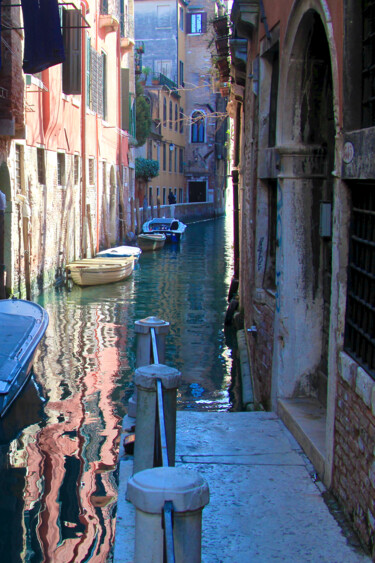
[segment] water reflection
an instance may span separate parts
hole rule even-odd
[[[179,391],[178,407],[205,410],[227,410],[231,407],[230,392],[232,359],[223,328],[226,299],[231,273],[231,236],[223,219],[189,226],[185,240],[179,245],[169,245],[159,252],[144,254],[133,276],[124,282],[100,288],[64,288],[46,291],[39,302],[49,311],[50,323],[35,365],[35,379],[42,393],[37,393],[36,387],[28,388],[3,421],[3,440],[0,444],[2,475],[0,494],[0,559],[6,561],[42,562],[47,561],[107,561],[113,544],[117,488],[116,483],[116,466],[121,423],[132,388],[132,377],[135,367],[134,321],[154,314],[172,323],[166,347],[166,363],[181,370],[184,382]]]

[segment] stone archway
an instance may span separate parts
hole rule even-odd
[[[305,407],[317,403],[324,425],[327,401],[331,281],[332,258],[330,233],[322,230],[322,212],[327,212],[328,221],[333,204],[335,149],[335,137],[338,120],[336,111],[337,103],[338,79],[336,57],[330,20],[327,6],[317,0],[300,1],[296,4],[289,20],[280,68],[280,82],[278,108],[277,144],[280,157],[280,173],[278,179],[277,234],[278,241],[277,262],[277,308],[275,324],[275,348],[274,355],[273,402],[283,409],[288,401],[299,400]],[[320,474],[324,473],[325,441],[322,437],[319,459],[314,461]]]

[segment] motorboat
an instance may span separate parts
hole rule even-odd
[[[142,251],[151,251],[160,249],[164,246],[166,239],[166,235],[162,233],[141,233],[137,239],[137,243]]]
[[[135,260],[133,256],[115,259],[113,258],[104,258],[98,257],[90,259],[83,259],[75,261],[66,265],[66,270],[70,275],[74,283],[80,286],[84,286],[101,285],[121,281],[131,276],[134,269]]]
[[[146,234],[151,233],[158,233],[165,234],[167,241],[177,242],[181,240],[186,229],[186,225],[177,219],[173,218],[164,218],[155,218],[145,222],[142,228],[142,233]]]
[[[119,246],[100,251],[96,255],[96,257],[107,258],[117,258],[128,257],[133,256],[135,260],[138,260],[142,252],[142,250],[136,246]]]
[[[34,302],[13,298],[0,300],[0,337],[1,341],[0,362],[0,418],[4,415],[25,386],[30,376],[34,357],[39,344],[45,333],[49,322],[48,313],[44,308]]]

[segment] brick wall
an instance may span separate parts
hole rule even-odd
[[[358,380],[354,377],[346,380],[342,378],[338,379],[335,430],[335,443],[334,456],[333,491],[343,505],[361,538],[374,553],[375,511],[375,417],[370,406],[366,405],[363,399]],[[370,399],[373,394],[368,385],[366,389],[362,388]]]

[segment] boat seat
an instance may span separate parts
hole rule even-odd
[[[9,357],[14,356],[26,340],[36,322],[34,317],[20,315],[16,315],[4,313],[0,313],[0,329],[1,351],[1,356]]]

